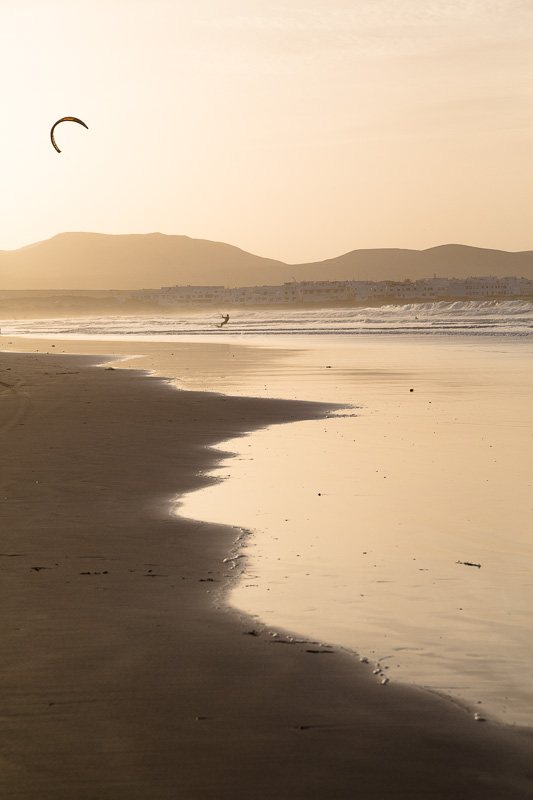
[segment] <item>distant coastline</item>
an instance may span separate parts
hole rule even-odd
[[[390,303],[421,302],[440,300],[461,300],[533,298],[533,279],[513,277],[470,277],[463,279],[434,276],[428,279],[396,281],[293,281],[275,285],[237,287],[180,285],[164,287],[154,290],[139,290],[127,294],[127,298],[156,303],[160,306],[206,306],[224,304],[231,306],[302,306],[361,305]]]
[[[161,287],[160,289],[120,290],[0,290],[0,317],[8,318],[94,314],[125,315],[154,313],[170,315],[180,311],[261,308],[281,309],[286,308],[334,308],[373,307],[434,302],[492,301],[521,299],[533,301],[533,279],[514,277],[472,277],[463,279],[439,277],[427,279],[396,281],[295,281],[272,285],[235,287],[194,285]]]

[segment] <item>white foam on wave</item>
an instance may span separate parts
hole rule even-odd
[[[0,323],[4,333],[10,335],[117,336],[144,336],[253,335],[289,335],[293,334],[348,335],[368,334],[383,335],[496,335],[533,336],[533,303],[526,300],[446,301],[373,307],[302,309],[239,309],[231,311],[230,325],[222,333],[217,329],[218,311],[178,311],[174,314],[158,315],[71,317],[56,319],[5,320]]]

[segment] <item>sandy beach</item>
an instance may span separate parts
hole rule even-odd
[[[526,77],[533,69],[533,2],[422,2],[411,0],[299,0],[105,1],[19,0],[0,3],[3,136],[0,242],[0,800],[533,800],[533,251],[530,215],[533,131]]]
[[[2,353],[0,367],[2,642],[1,670],[3,717],[1,786],[3,797],[40,799],[147,798],[354,798],[533,798],[530,732],[475,721],[468,710],[421,690],[371,682],[367,667],[346,654],[310,641],[292,642],[260,628],[227,608],[223,597],[232,580],[228,561],[239,530],[180,519],[170,512],[175,496],[207,484],[206,474],[222,456],[210,446],[267,425],[316,418],[325,412],[324,405],[178,391],[164,380],[133,369],[108,369],[97,356]],[[183,348],[182,362],[193,369],[210,358],[208,349]],[[272,354],[257,352],[253,358],[268,361]],[[92,351],[111,352],[107,342]]]

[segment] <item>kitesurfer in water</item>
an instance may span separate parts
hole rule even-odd
[[[225,315],[221,315],[223,319],[223,321],[219,324],[217,324],[217,327],[221,328],[229,322],[230,316],[231,315],[227,314]]]

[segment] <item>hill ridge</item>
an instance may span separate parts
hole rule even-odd
[[[159,232],[126,234],[105,234],[88,231],[67,231],[17,249],[0,251],[0,289],[137,289],[179,284],[242,286],[283,283],[293,280],[397,280],[427,278],[435,275],[462,278],[472,276],[511,276],[533,278],[533,251],[507,251],[450,243],[419,250],[404,248],[360,248],[320,261],[304,263],[289,263],[256,255],[229,243],[190,237],[184,234],[167,234]]]

